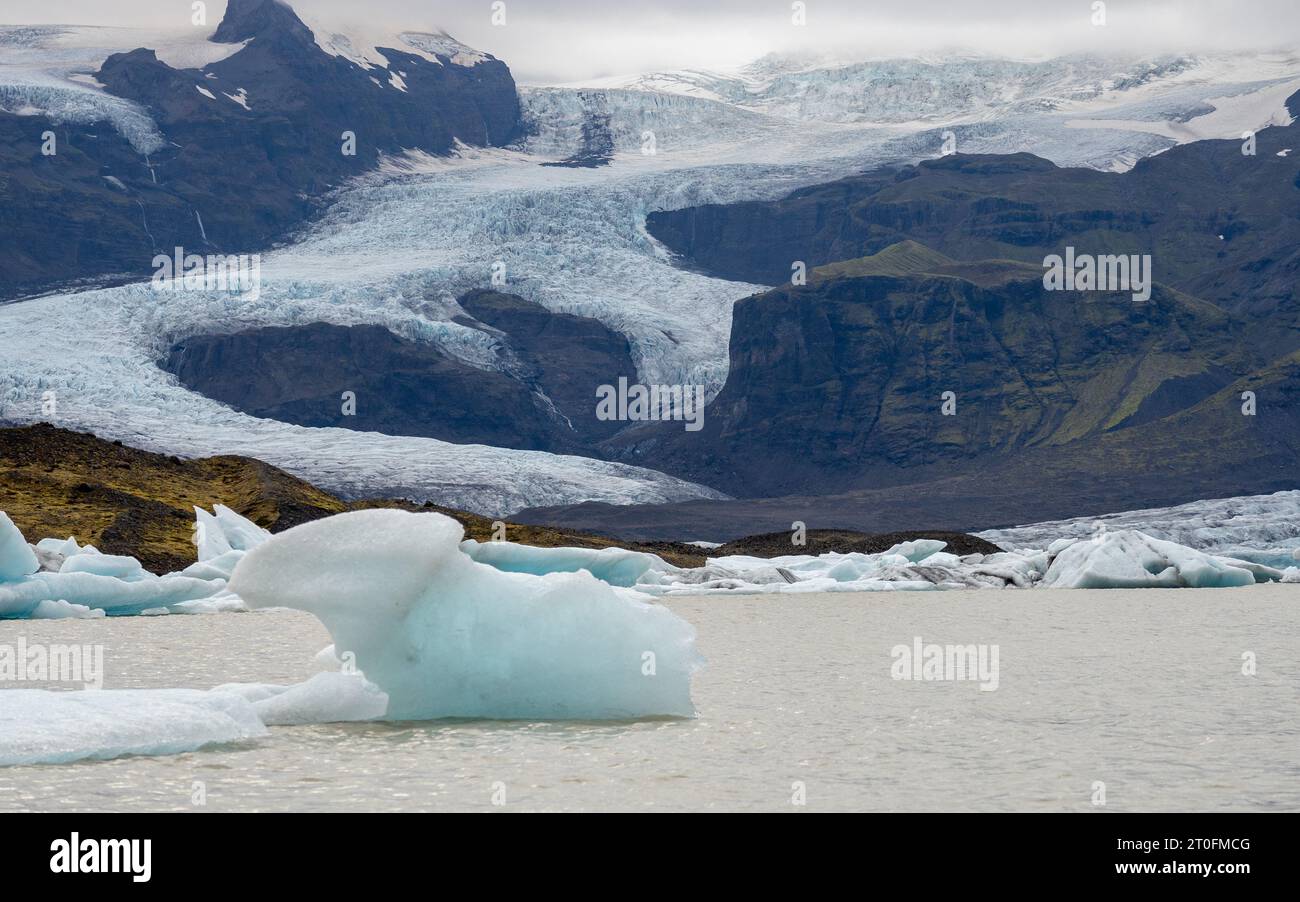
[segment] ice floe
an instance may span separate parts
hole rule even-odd
[[[192,689],[55,691],[38,689],[5,689],[0,697],[0,765],[55,764],[91,758],[104,759],[128,755],[163,755],[191,751],[207,745],[252,739],[265,735],[268,730],[252,704],[234,692],[210,692]]]

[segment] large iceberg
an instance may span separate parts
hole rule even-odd
[[[388,695],[387,720],[420,720],[453,717],[504,719],[619,719],[652,716],[690,716],[695,713],[690,694],[691,675],[702,665],[691,624],[636,592],[613,587],[584,571],[535,574],[507,572],[475,561],[460,548],[464,530],[456,521],[438,514],[371,510],[347,513],[295,527],[248,552],[236,568],[229,587],[252,609],[283,606],[314,613],[331,633],[340,658],[350,655],[363,674]]]
[[[1153,538],[1135,530],[1122,530],[1102,534],[1093,539],[1076,540],[1060,550],[1044,577],[1043,586],[1060,588],[1221,588],[1251,585],[1256,582],[1256,572],[1268,579],[1266,568],[1254,568],[1245,563],[1222,559],[1173,543]],[[1272,578],[1281,580],[1282,573],[1274,571]]]

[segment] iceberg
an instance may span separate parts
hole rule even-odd
[[[159,576],[148,571],[132,556],[103,554],[91,545],[80,546],[72,536],[65,540],[43,539],[31,547],[7,515],[0,511],[0,619],[30,619],[132,615],[151,613],[203,613],[245,609],[242,600],[226,591],[226,584],[239,560],[250,549],[265,541],[271,534],[229,509],[217,504],[214,514],[196,511],[196,539],[200,560],[179,574]]]
[[[62,601],[103,610],[110,615],[142,614],[148,611],[215,595],[224,588],[224,583],[173,575],[161,577],[146,573],[140,580],[129,581],[110,576],[84,572],[55,573],[41,572],[16,582],[0,583],[0,619],[29,617],[44,601]]]
[[[0,511],[0,582],[10,580],[20,579],[37,572],[40,568],[35,552],[26,542],[18,528],[4,512]]]
[[[1077,541],[1060,551],[1044,576],[1043,585],[1056,588],[1221,588],[1251,585],[1256,582],[1255,572],[1243,562],[1231,562],[1170,542],[1153,538],[1135,530],[1121,530]]]
[[[86,573],[113,578],[129,582],[136,582],[146,578],[146,572],[140,562],[133,557],[101,554],[79,554],[65,559],[58,572],[63,574],[74,573]]]
[[[610,586],[584,570],[543,574],[505,572],[474,560],[461,547],[463,529],[455,520],[438,514],[369,509],[342,514],[292,528],[250,551],[237,566],[229,588],[252,609],[280,606],[312,612],[330,631],[340,659],[350,653],[364,675],[388,696],[387,720],[424,720],[454,717],[501,719],[627,719],[657,716],[694,716],[690,678],[703,662],[694,645],[695,631],[687,622],[640,593]]]
[[[570,547],[558,548],[544,548],[507,542],[480,543],[474,540],[465,540],[460,547],[471,559],[505,572],[539,575],[556,572],[574,572],[585,570],[600,580],[614,586],[632,587],[649,571],[669,569],[669,565],[656,555],[614,548],[596,549]]]

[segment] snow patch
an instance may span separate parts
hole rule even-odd
[[[241,87],[235,94],[222,92],[224,96],[241,106],[246,110],[251,110],[248,101],[248,97],[246,89]]]

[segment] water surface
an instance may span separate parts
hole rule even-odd
[[[567,810],[1300,810],[1300,584],[1228,590],[1006,591],[673,599],[669,606],[696,625],[708,666],[694,682],[699,718],[628,723],[451,722],[273,727],[267,739],[166,757],[0,768],[0,810]],[[330,640],[315,618],[295,612],[0,623],[0,642],[72,642],[105,644],[106,688],[214,686],[226,682],[297,682],[316,672],[312,656]],[[891,679],[892,647],[925,643],[998,645],[999,686],[983,692],[975,682],[917,682]],[[1245,652],[1255,655],[1255,676],[1241,673]],[[206,805],[192,803],[196,780],[206,789]],[[1093,805],[1098,780],[1105,784],[1105,807]]]

